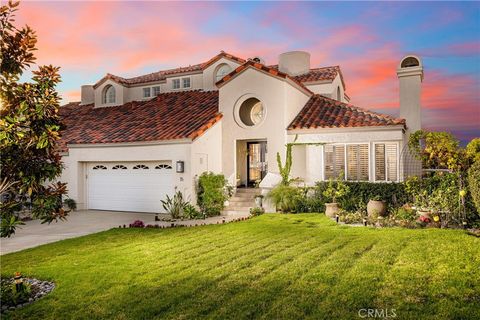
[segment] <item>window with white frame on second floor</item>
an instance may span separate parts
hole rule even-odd
[[[190,88],[191,86],[191,79],[189,78],[182,78],[183,88]]]
[[[151,90],[148,86],[148,88],[143,88],[143,98],[149,98],[151,95]]]
[[[180,89],[180,79],[173,79],[172,82],[172,88],[175,89]]]
[[[153,88],[152,86],[153,96],[156,96],[160,94],[160,86],[154,86]]]

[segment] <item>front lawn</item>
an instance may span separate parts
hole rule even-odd
[[[150,319],[154,318],[195,319],[201,318],[232,319],[297,319],[302,318],[359,319],[359,310],[370,308],[382,309],[399,319],[480,319],[480,240],[459,230],[422,229],[418,230],[396,229],[378,229],[338,226],[322,215],[314,214],[283,215],[268,214],[243,222],[192,228],[158,229],[118,229],[50,244],[1,257],[2,276],[10,276],[16,271],[39,279],[55,281],[57,287],[53,292],[37,302],[7,315],[4,319]]]

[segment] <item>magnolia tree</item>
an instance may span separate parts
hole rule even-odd
[[[37,38],[35,32],[28,26],[17,28],[13,23],[14,14],[20,2],[9,1],[6,5],[0,6],[0,109],[1,117],[0,121],[1,173],[0,187],[1,199],[1,237],[8,237],[15,233],[16,227],[22,223],[19,218],[20,212],[26,208],[31,210],[33,216],[49,223],[66,217],[67,213],[62,207],[61,197],[66,193],[66,184],[58,182],[52,183],[60,176],[62,168],[61,158],[57,150],[57,143],[60,137],[61,122],[59,115],[59,96],[54,87],[60,82],[59,67],[41,66],[33,73],[32,82],[20,83],[20,76],[34,63]]]

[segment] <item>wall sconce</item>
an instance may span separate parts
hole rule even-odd
[[[184,171],[184,161],[177,161],[176,164],[176,172],[179,173],[183,173]]]

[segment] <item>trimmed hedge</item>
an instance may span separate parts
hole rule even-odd
[[[387,202],[389,209],[400,207],[411,200],[405,189],[405,185],[402,183],[384,183],[362,182],[350,182],[346,181],[345,183],[350,188],[350,192],[344,197],[338,200],[338,202],[343,210],[350,211],[354,211],[365,208],[369,200],[377,196]],[[319,199],[322,202],[328,202],[326,198],[324,197],[323,192],[328,186],[328,181],[316,182],[315,193],[315,198]]]
[[[468,185],[473,204],[475,205],[477,211],[480,215],[480,161],[476,161],[470,168],[468,172]]]
[[[225,190],[226,184],[226,180],[223,174],[215,174],[211,172],[205,172],[198,178],[197,191],[197,203],[203,213],[208,217],[213,216],[220,215],[222,210],[224,209],[224,202],[229,198]]]

